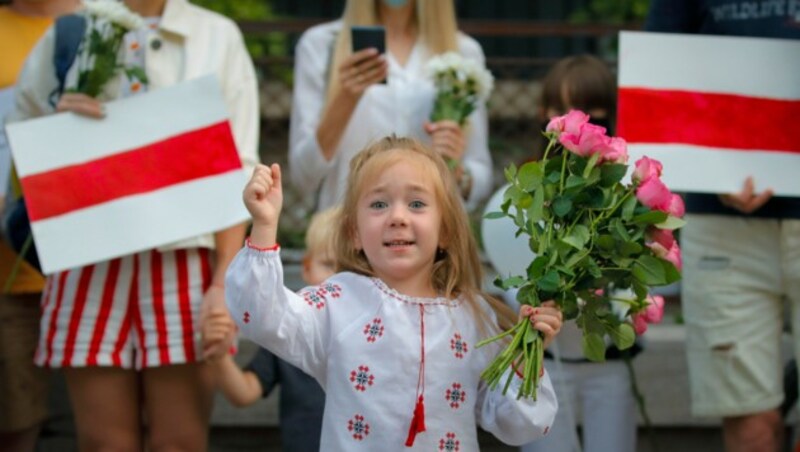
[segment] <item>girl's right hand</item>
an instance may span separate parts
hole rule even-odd
[[[343,60],[339,67],[339,78],[342,91],[353,97],[359,98],[368,87],[386,79],[388,72],[388,64],[385,56],[378,53],[377,49],[373,48],[367,48],[354,53]]]
[[[283,200],[281,182],[281,170],[279,164],[266,165],[258,164],[244,190],[243,197],[244,202],[253,219],[254,226],[264,226],[276,230]]]
[[[79,93],[64,93],[60,98],[56,108],[57,112],[71,111],[75,113],[97,119],[101,119],[105,117],[105,110],[104,106],[100,101],[85,94]]]

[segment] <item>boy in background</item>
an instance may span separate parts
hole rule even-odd
[[[269,395],[277,384],[282,384],[279,407],[281,437],[284,451],[319,451],[324,405],[324,392],[316,381],[299,369],[278,358],[264,348],[260,348],[249,364],[243,370],[237,366],[230,353],[219,356],[205,356],[212,369],[218,386],[230,403],[238,407],[248,406]],[[303,261],[302,278],[307,285],[318,285],[334,274],[335,264],[332,223],[336,221],[338,208],[331,208],[315,214],[310,222],[305,239],[306,252]],[[236,326],[226,309],[212,311],[203,326],[205,349],[218,342],[232,337]]]

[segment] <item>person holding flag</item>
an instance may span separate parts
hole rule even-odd
[[[686,198],[686,223],[681,236],[684,263],[682,297],[686,325],[692,413],[697,416],[718,416],[723,418],[723,436],[727,452],[783,450],[783,426],[779,407],[783,399],[781,348],[783,301],[788,300],[792,307],[795,353],[800,349],[800,260],[800,199],[773,196],[770,189],[755,190],[756,184],[766,184],[770,181],[748,179],[742,182],[742,192],[729,194],[705,194],[687,193]],[[649,31],[718,35],[800,39],[800,5],[796,2],[748,2],[736,0],[652,0],[645,28]]]
[[[75,415],[79,446],[83,450],[206,450],[212,391],[211,374],[203,363],[199,325],[203,312],[224,304],[224,276],[227,265],[244,241],[244,223],[220,231],[122,257],[48,275],[44,298],[40,340],[35,359],[40,366],[63,369]],[[94,0],[85,2],[88,28],[104,13],[113,26],[118,19],[126,26],[118,52],[111,55],[111,62],[121,61],[127,70],[115,72],[104,84],[85,79],[86,64],[98,55],[79,53],[96,46],[82,46],[65,77],[61,97],[53,52],[58,40],[52,28],[32,51],[20,78],[13,120],[22,120],[67,111],[109,122],[102,102],[166,87],[209,74],[217,75],[228,112],[235,145],[246,171],[257,163],[258,121],[258,91],[255,71],[238,27],[229,19],[181,0]],[[85,33],[83,40],[95,39],[93,34]],[[120,183],[125,183],[125,174],[119,174]]]

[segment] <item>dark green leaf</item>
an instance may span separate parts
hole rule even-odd
[[[647,285],[662,285],[666,284],[666,274],[664,266],[661,259],[646,255],[643,255],[638,258],[634,264],[632,271],[633,276],[641,282]]]
[[[631,196],[623,203],[622,210],[622,215],[621,215],[624,220],[630,220],[633,216],[638,200],[635,196]]]
[[[553,212],[556,216],[561,217],[565,216],[571,211],[572,207],[572,203],[571,199],[564,197],[558,197],[553,203]]]
[[[620,181],[625,175],[627,171],[627,165],[621,164],[605,164],[600,166],[601,170],[601,186],[609,187]]]
[[[555,292],[558,290],[560,283],[560,279],[557,271],[553,270],[550,270],[542,277],[537,281],[537,285],[542,291],[551,292]]]
[[[636,223],[653,224],[665,222],[668,216],[667,213],[659,211],[651,211],[637,216],[632,220]]]
[[[498,219],[506,217],[506,216],[507,215],[502,212],[490,212],[484,215],[485,220],[486,219]]]

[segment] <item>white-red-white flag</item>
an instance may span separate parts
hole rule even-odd
[[[43,272],[48,273],[113,258],[228,227],[247,219],[248,215],[241,201],[241,191],[246,179],[231,131],[219,84],[214,76],[209,76],[145,94],[107,103],[105,120],[95,120],[71,113],[64,113],[8,125],[7,130],[16,167],[20,178]]]
[[[772,187],[780,195],[800,195],[800,122],[800,41],[791,40],[633,32],[623,32],[620,41],[619,67],[618,134],[627,140],[632,160],[644,155],[661,160],[665,167],[663,180],[672,190],[715,193],[740,191],[746,177],[753,176],[758,190]]]

